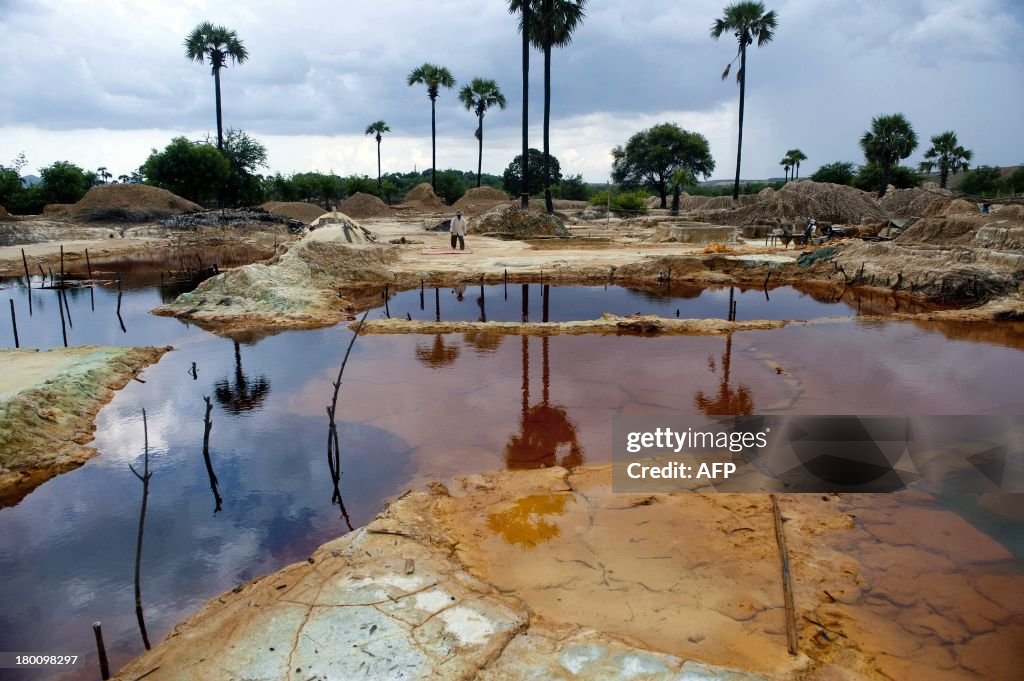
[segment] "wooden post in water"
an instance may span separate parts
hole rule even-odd
[[[57,293],[58,297],[58,307],[60,315],[64,347],[68,347],[67,335],[65,323],[64,310],[60,295],[59,289]]]
[[[121,313],[122,287],[122,276],[120,272],[118,274],[118,288],[117,311],[117,316],[123,333],[127,333],[126,327],[123,320]]]
[[[96,642],[101,674],[101,678],[105,681],[110,679],[109,665],[105,649],[102,633],[101,622],[95,622],[92,624]]]
[[[730,286],[729,300],[728,311],[728,321],[733,321],[734,301],[734,287]]]
[[[441,322],[440,305],[439,288],[435,286],[435,317],[437,322]]]
[[[145,519],[148,497],[148,487],[152,474],[148,469],[148,428],[145,408],[142,409],[144,433],[144,471],[141,475],[129,464],[130,471],[143,483],[143,493],[137,538],[137,545],[135,565],[135,582],[134,580],[136,614],[145,649],[150,650],[151,646],[149,641],[144,619],[141,598],[141,562]]]
[[[549,285],[544,283],[542,290],[542,321],[546,323],[549,321]]]
[[[422,312],[425,308],[425,281],[421,277],[420,300],[420,308]]]
[[[521,312],[522,316],[522,322],[525,323],[529,321],[529,285],[524,283],[521,288],[522,294],[522,308]]]
[[[15,343],[15,347],[16,349],[20,348],[20,344],[15,313],[15,308],[13,299],[9,299],[12,324]]]
[[[212,420],[211,418],[212,404],[210,397],[204,395],[205,406],[203,452],[204,459],[209,479],[215,502],[215,507],[214,514],[218,513],[222,508],[222,498],[219,494],[219,483],[214,471],[209,451],[209,445],[210,435],[212,428]]]
[[[508,298],[508,273],[506,268],[504,271],[504,298],[507,302]]]
[[[61,285],[63,288],[65,278],[64,261],[64,248],[62,244],[60,246],[60,264]]]
[[[89,255],[88,248],[85,249],[85,254],[87,262],[87,266],[88,276],[91,281],[93,277],[91,267],[91,263]]]
[[[32,290],[31,279],[24,249],[22,247],[21,252],[25,275],[26,284],[28,296],[29,312],[31,317],[33,312],[32,307]]]
[[[37,267],[38,267],[41,275],[42,283],[41,281],[41,286],[45,286],[46,274],[42,267],[40,263],[37,263]]]
[[[389,303],[389,284],[385,284],[384,297],[386,317],[390,320]]]
[[[59,301],[62,300],[66,310],[69,328],[73,329],[73,322],[71,314],[69,305],[67,300],[66,289],[62,286],[58,289]],[[63,279],[62,282],[63,285]]]

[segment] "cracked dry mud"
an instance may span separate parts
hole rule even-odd
[[[505,471],[460,478],[450,491],[435,482],[427,492],[405,494],[366,527],[322,546],[309,559],[215,597],[153,650],[125,667],[118,679],[442,679],[687,679],[832,681],[938,679],[1012,679],[1024,660],[1018,644],[1024,635],[1024,577],[1011,571],[1012,556],[1000,545],[924,495],[827,497],[800,494],[780,497],[792,564],[800,654],[788,655],[781,581],[770,506],[767,495],[612,495],[609,466],[565,470]]]

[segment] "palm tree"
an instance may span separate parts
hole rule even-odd
[[[493,106],[497,106],[503,110],[506,106],[506,100],[499,87],[495,81],[490,79],[474,78],[469,85],[464,86],[458,96],[467,111],[473,110],[478,118],[478,127],[475,134],[478,140],[479,151],[478,158],[478,173],[476,186],[481,187],[483,135],[483,122],[486,111]]]
[[[529,66],[530,32],[528,27],[532,25],[533,3],[537,0],[509,0],[509,14],[520,14],[519,30],[522,35],[522,72],[523,78],[522,111],[522,178],[521,209],[528,210],[529,205],[529,143],[528,139],[529,81]]]
[[[249,58],[246,48],[234,30],[230,30],[223,26],[215,26],[210,22],[203,22],[194,29],[185,40],[186,56],[191,60],[202,63],[207,59],[211,65],[211,71],[215,81],[215,88],[218,149],[223,151],[223,135],[220,70],[227,67],[227,59],[239,65]]]
[[[377,182],[378,194],[380,193],[381,185],[381,162],[380,147],[383,133],[390,132],[389,126],[383,120],[379,120],[366,127],[365,135],[374,135],[377,143],[378,175]]]
[[[787,153],[785,158],[789,161],[789,167],[794,170],[794,175],[793,179],[799,179],[799,169],[801,161],[807,160],[807,156],[799,149],[790,149]]]
[[[932,145],[924,154],[924,159],[936,159],[934,163],[926,162],[921,164],[922,168],[927,164],[929,174],[932,170],[932,167],[937,166],[940,174],[940,180],[939,184],[942,189],[946,188],[948,176],[951,171],[954,175],[959,171],[967,171],[974,152],[959,145],[956,133],[952,131],[947,131],[930,138]]]
[[[785,175],[785,182],[789,182],[790,160],[787,154],[782,160],[780,160],[779,164],[784,167]]]
[[[738,57],[741,63],[736,77],[740,87],[737,160],[733,196],[734,201],[738,200],[739,193],[746,73],[746,48],[756,40],[759,48],[772,40],[777,23],[777,16],[774,10],[766,12],[763,2],[747,0],[735,3],[724,8],[723,17],[715,20],[711,29],[711,37],[717,41],[725,32],[733,32],[738,42],[738,56],[727,66],[722,75],[722,80],[728,77],[732,65]]]
[[[97,168],[97,175],[101,181],[102,184],[106,184],[113,176],[112,175],[105,166]]]
[[[584,10],[587,0],[542,0],[540,12],[533,12],[530,32],[530,39],[534,46],[544,52],[544,119],[543,124],[544,152],[544,180],[545,202],[547,213],[553,213],[553,203],[550,186],[550,147],[549,143],[551,88],[551,52],[553,47],[565,47],[571,44],[573,33],[586,16]],[[523,0],[510,0],[510,11],[517,12],[522,10]]]
[[[902,113],[877,116],[872,119],[871,130],[865,132],[860,141],[860,145],[868,161],[879,164],[883,170],[878,195],[879,199],[885,195],[890,178],[892,166],[910,155],[918,145],[918,139],[910,123]]]
[[[441,87],[451,89],[455,87],[456,81],[448,69],[444,67],[428,63],[423,64],[412,71],[407,78],[407,85],[412,86],[418,84],[426,84],[428,92],[428,97],[431,101],[432,115],[432,158],[431,181],[432,188],[436,190],[436,101]]]

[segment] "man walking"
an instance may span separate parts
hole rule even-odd
[[[450,221],[450,238],[451,248],[454,250],[458,241],[460,250],[465,250],[465,239],[467,222],[463,217],[460,209]]]

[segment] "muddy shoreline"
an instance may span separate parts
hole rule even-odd
[[[576,678],[589,675],[616,678],[632,663],[642,662],[654,679],[704,672],[708,678],[844,680],[1010,678],[1020,661],[1010,642],[1024,634],[1024,577],[1004,573],[1011,556],[1002,547],[920,494],[899,497],[794,495],[780,497],[793,568],[799,653],[787,654],[778,559],[767,495],[613,495],[608,466],[497,472],[459,478],[450,489],[433,482],[428,491],[404,494],[368,525],[320,547],[309,559],[242,585],[211,600],[157,646],[124,668],[118,678],[231,678],[238,675],[281,678],[383,674],[400,667],[416,678]],[[566,661],[588,650],[574,673]],[[913,546],[902,537],[907,527],[915,533]]]
[[[0,380],[0,502],[0,508],[16,504],[36,487],[51,478],[80,466],[98,452],[87,445],[95,429],[94,417],[115,393],[171,349],[150,347],[126,348],[80,346],[46,351],[26,350],[2,350],[0,356],[6,374]]]

